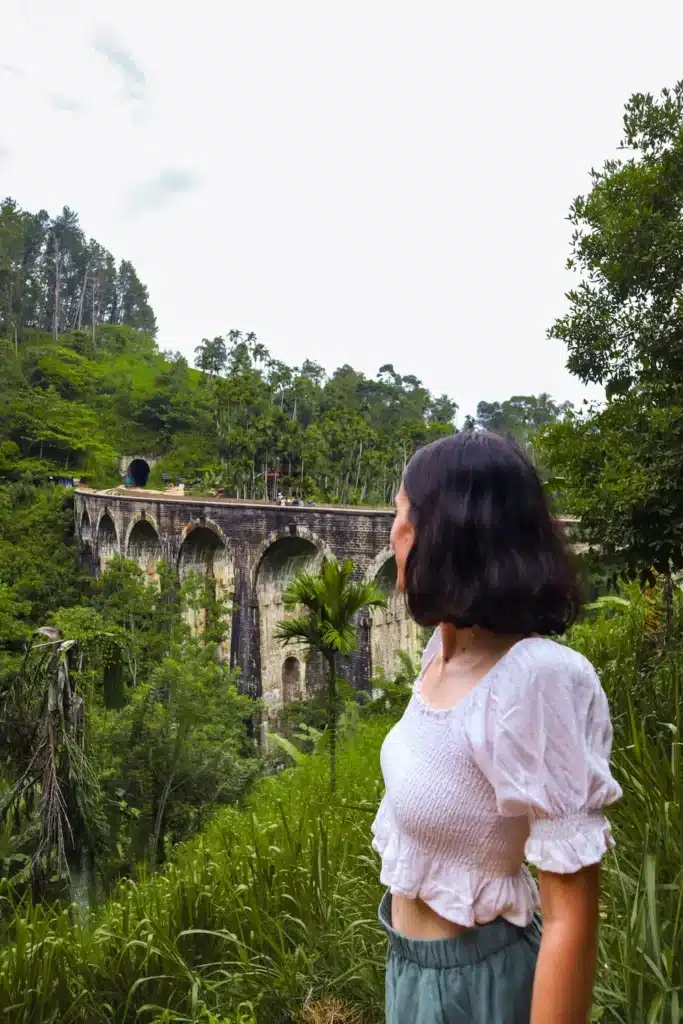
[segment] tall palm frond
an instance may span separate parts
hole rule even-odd
[[[355,649],[356,637],[354,618],[362,608],[386,607],[386,598],[376,584],[369,582],[356,582],[352,580],[354,568],[350,560],[340,563],[335,559],[326,559],[318,575],[303,570],[295,576],[283,594],[283,604],[289,609],[305,608],[308,614],[281,623],[275,637],[284,643],[298,640],[321,651],[326,657],[325,648],[343,654],[349,654]],[[287,622],[297,622],[301,628],[299,634],[292,626],[284,627]]]
[[[312,649],[319,649],[322,639],[322,628],[316,621],[305,615],[282,620],[276,627],[275,638],[284,645],[293,642],[299,642]]]

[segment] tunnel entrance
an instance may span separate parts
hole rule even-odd
[[[126,484],[139,488],[146,487],[150,472],[150,467],[146,460],[140,458],[136,458],[131,461],[128,468],[126,476]]]

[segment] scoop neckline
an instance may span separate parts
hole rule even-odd
[[[437,708],[430,704],[422,692],[422,680],[427,670],[441,649],[442,645],[441,638],[432,655],[422,668],[414,684],[413,694],[420,709],[432,717],[447,717],[452,715],[462,707],[471,697],[475,692],[480,690],[484,685],[488,684],[494,675],[516,650],[523,644],[531,640],[540,640],[544,638],[531,636],[522,638],[509,647],[482,677],[452,706],[444,708]]]

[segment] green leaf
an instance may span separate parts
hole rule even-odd
[[[309,756],[305,754],[290,741],[284,737],[276,733],[267,732],[268,739],[287,753],[295,762],[299,763]]]

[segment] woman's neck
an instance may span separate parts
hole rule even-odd
[[[442,647],[442,657],[444,662],[448,662],[453,658],[469,652],[474,653],[494,652],[506,649],[516,642],[520,637],[495,633],[475,626],[471,627],[459,628],[449,623],[440,623]]]

